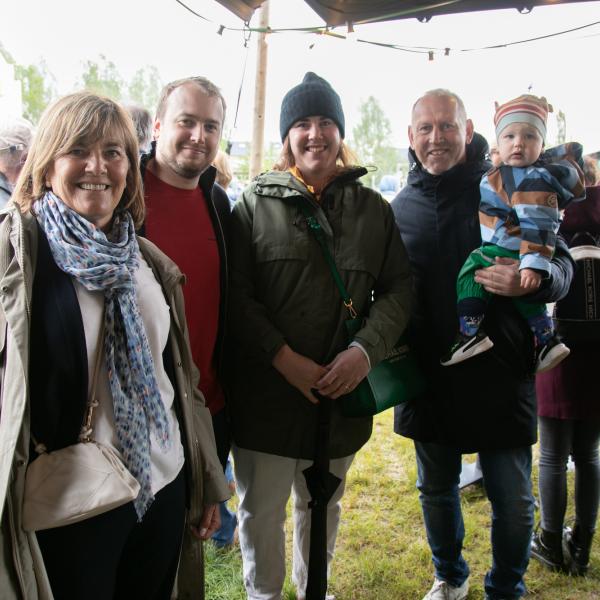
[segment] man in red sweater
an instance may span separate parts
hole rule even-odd
[[[192,77],[168,83],[163,89],[158,103],[154,126],[154,140],[150,153],[143,156],[141,162],[147,213],[142,233],[176,262],[186,277],[184,288],[187,321],[193,358],[201,374],[199,385],[212,416],[219,457],[225,468],[230,446],[230,437],[225,415],[224,393],[219,379],[227,302],[227,258],[226,243],[230,206],[226,193],[215,181],[216,170],[211,164],[217,154],[225,116],[226,104],[220,90],[204,77]]]

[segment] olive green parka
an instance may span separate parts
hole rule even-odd
[[[343,170],[324,189],[319,200],[289,172],[267,172],[256,178],[236,203],[232,217],[231,248],[231,319],[230,410],[235,444],[242,448],[295,458],[313,459],[315,452],[317,408],[283,378],[271,363],[278,350],[286,343],[296,352],[325,366],[348,345],[344,323],[348,315],[319,245],[308,227],[300,206],[306,203],[326,234],[328,246],[357,312],[365,319],[354,339],[367,351],[372,368],[389,352],[408,323],[411,291],[411,279],[409,262],[389,205],[378,193],[362,185],[357,179],[367,172],[362,167]],[[347,456],[357,451],[371,436],[372,418],[344,418],[334,402],[329,451],[330,458]]]

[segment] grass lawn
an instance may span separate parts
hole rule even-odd
[[[426,541],[416,486],[416,471],[412,441],[392,434],[392,410],[376,417],[372,439],[359,453],[350,471],[345,495],[342,501],[343,510],[329,591],[335,594],[337,600],[420,600],[432,584],[433,570],[428,546]],[[490,511],[483,488],[472,485],[461,494],[466,531],[464,555],[471,568],[469,600],[484,599],[483,578],[491,562],[489,535]],[[600,600],[600,536],[594,545],[588,578],[578,578],[551,573],[532,560],[526,578],[531,600]],[[207,544],[207,600],[244,600],[239,549],[220,551]],[[286,581],[284,600],[296,600],[292,586]],[[534,490],[537,494],[537,451],[534,469]],[[572,516],[572,498],[570,498],[567,519]],[[573,480],[570,473],[570,492],[572,497]],[[291,537],[288,531],[288,558]],[[472,454],[467,460],[476,459]]]

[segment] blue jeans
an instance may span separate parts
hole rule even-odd
[[[217,547],[222,548],[230,546],[234,543],[235,530],[238,524],[236,513],[230,511],[227,506],[227,502],[219,502],[219,507],[221,526],[213,535],[211,539]],[[226,465],[225,474],[228,483],[233,481],[233,475],[231,467],[231,462],[228,457]]]
[[[491,541],[492,545],[492,567],[485,576],[485,591],[489,599],[517,599],[524,595],[526,590],[523,577],[528,565],[530,543],[534,521],[534,500],[531,488],[531,471],[532,461],[531,446],[495,451],[481,451],[479,455],[486,491],[492,507]],[[469,568],[462,555],[464,528],[458,485],[460,476],[462,455],[460,451],[452,447],[429,443],[415,442],[418,473],[417,481],[428,540],[432,553],[436,577],[454,586],[460,586],[469,576]]]

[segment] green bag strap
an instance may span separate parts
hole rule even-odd
[[[314,216],[305,202],[300,200],[300,208],[304,215],[309,229],[313,234],[320,246],[325,259],[330,269],[332,275],[344,304],[353,320],[358,317],[357,313],[353,306],[352,300],[344,285],[334,260],[329,251],[323,230],[317,219]]]

